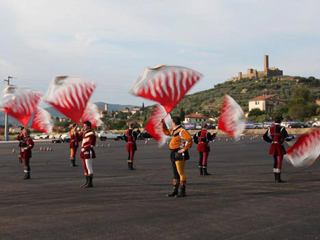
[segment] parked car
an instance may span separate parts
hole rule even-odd
[[[98,135],[98,136],[101,141],[106,141],[107,139],[107,134],[103,131],[101,131]]]
[[[262,129],[263,127],[263,123],[254,123],[254,129]]]
[[[69,134],[64,134],[59,137],[60,138],[64,141],[62,142],[70,142],[71,140]]]
[[[110,131],[106,133],[105,134],[106,138],[109,139],[114,139],[116,141],[125,139],[123,138],[123,134],[117,134],[114,132]]]
[[[312,124],[312,127],[320,127],[320,120],[318,120],[316,121]]]
[[[307,127],[309,126],[305,124],[305,123],[293,121],[289,121],[287,122],[282,122],[281,125],[282,126],[289,128],[302,128]]]
[[[266,129],[274,125],[274,122],[263,122],[263,128]]]
[[[53,138],[52,141],[52,143],[64,143],[64,140],[61,138]]]
[[[304,122],[299,122],[299,123],[302,127],[303,128],[309,128],[310,127],[308,123]]]
[[[252,122],[246,122],[245,125],[245,129],[254,129],[254,123]]]
[[[39,140],[41,138],[39,137],[41,136],[37,135],[32,138],[35,140]]]
[[[48,139],[49,137],[49,135],[43,134],[41,136],[40,134],[40,139]]]

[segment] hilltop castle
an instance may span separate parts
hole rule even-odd
[[[269,68],[269,59],[268,55],[265,55],[264,58],[264,71],[258,71],[255,69],[253,69],[251,68],[247,70],[247,74],[242,74],[242,72],[239,72],[237,77],[233,77],[226,81],[236,81],[245,78],[254,79],[262,77],[277,76],[283,76],[283,71],[277,68],[273,67]]]

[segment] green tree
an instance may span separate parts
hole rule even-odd
[[[183,121],[185,120],[185,112],[183,108],[181,106],[179,117],[180,115],[180,120]]]
[[[250,117],[254,117],[262,115],[265,115],[266,114],[265,111],[263,111],[257,108],[254,109],[253,109],[249,112],[248,116]]]
[[[298,87],[292,96],[288,103],[288,114],[290,118],[296,121],[303,121],[306,119],[308,119],[316,114],[317,107],[310,91],[310,90],[305,87]]]

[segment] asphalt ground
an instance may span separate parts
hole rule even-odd
[[[222,138],[212,143],[208,169],[212,176],[198,176],[198,154],[194,145],[191,151],[191,158],[186,164],[187,186],[187,198],[168,198],[164,196],[172,190],[172,173],[168,146],[159,149],[153,140],[146,144],[139,140],[135,163],[136,171],[127,170],[125,143],[113,141],[98,142],[99,146],[96,150],[98,158],[94,160],[94,188],[88,189],[78,188],[84,181],[82,166],[75,168],[69,167],[69,151],[68,144],[54,144],[47,142],[36,143],[31,162],[31,180],[19,179],[23,174],[23,166],[18,162],[17,151],[17,143],[0,144],[0,239],[167,239],[320,239],[320,161],[307,169],[297,170],[284,161],[282,177],[285,183],[277,184],[273,182],[273,158],[268,155],[268,145],[259,138],[246,137],[237,143]],[[51,147],[53,152],[39,151],[40,147]],[[17,153],[11,153],[14,147]]]

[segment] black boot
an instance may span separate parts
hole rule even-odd
[[[199,174],[200,176],[203,175],[203,171],[202,166],[199,166],[199,172],[200,170]]]
[[[93,178],[93,175],[89,176],[88,177],[88,181],[87,185],[84,186],[84,188],[92,188],[93,186],[92,182]]]
[[[24,172],[24,175],[19,179],[27,179],[27,172]]]
[[[131,162],[130,169],[131,170],[136,170],[133,166],[133,162]]]
[[[76,165],[75,160],[71,160],[71,162],[70,166],[73,167],[77,167],[79,165]]]
[[[207,167],[205,167],[207,166],[203,167],[203,175],[211,175],[211,174],[207,172]]]
[[[169,194],[165,195],[168,197],[174,197],[178,194],[179,184],[175,184],[177,185],[174,185],[173,190],[173,192]]]
[[[86,179],[84,184],[83,184],[78,187],[82,188],[85,187],[88,183],[88,176],[85,176]]]
[[[281,173],[278,173],[278,181],[279,183],[286,182],[281,179]]]
[[[28,173],[25,173],[24,179],[30,179],[30,172],[26,172]]]
[[[179,194],[174,197],[186,197],[186,187],[187,186],[183,185],[180,187],[180,191]]]
[[[276,183],[278,183],[278,173],[274,173],[275,180],[273,181]]]
[[[128,162],[128,170],[132,169],[131,168],[131,164],[132,163]]]

